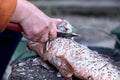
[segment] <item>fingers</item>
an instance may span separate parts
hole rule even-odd
[[[49,36],[48,36],[50,40],[54,40],[52,39],[56,38],[57,34],[57,30],[56,23],[55,25],[52,21],[50,24],[49,31]]]
[[[39,41],[40,42],[44,43],[44,42],[48,41],[48,29],[43,35]]]
[[[47,39],[51,40],[55,39],[57,35],[57,28],[55,23],[52,22],[48,25],[50,26],[45,27],[45,29],[43,29],[41,33],[39,35],[35,35],[38,37],[40,37],[34,41],[38,42],[43,43],[47,41],[49,40]]]
[[[41,43],[48,41],[48,39],[51,40],[55,39],[57,36],[57,25],[58,25],[63,21],[61,20],[53,19],[52,18],[50,23],[46,28],[45,26],[45,30],[44,28],[41,33],[39,35],[35,35],[40,37],[39,38],[34,40],[34,41],[39,42],[43,42]]]
[[[29,40],[36,42],[41,42],[39,43],[43,42],[41,43],[48,41],[48,39],[51,40],[55,39],[57,35],[57,25],[59,25],[62,21],[55,19],[51,18],[51,19],[47,21],[50,23],[47,24],[43,22],[44,23],[37,23],[37,25],[35,24],[31,24],[33,23],[32,22],[26,25],[29,26],[29,30],[28,28],[24,28],[23,36],[27,38]],[[33,27],[31,27],[31,25],[35,26]]]
[[[57,36],[57,24],[61,22],[58,22],[55,18],[55,20],[50,22],[49,26],[45,29],[44,28],[44,33],[41,38],[40,41],[41,42],[46,42],[48,39],[51,40],[55,39]]]

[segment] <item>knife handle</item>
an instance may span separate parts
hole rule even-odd
[[[10,22],[10,23],[7,24],[7,28],[5,29],[9,30],[12,30],[22,32],[23,31],[20,25],[20,24]]]

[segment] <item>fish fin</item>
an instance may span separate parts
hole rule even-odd
[[[70,65],[72,64],[68,64],[70,63],[65,59],[64,55],[60,55],[62,56],[58,56],[56,57],[60,58],[62,64],[61,65],[59,69],[59,70],[61,73],[66,79],[67,80],[72,80],[72,76],[74,72],[74,68]]]

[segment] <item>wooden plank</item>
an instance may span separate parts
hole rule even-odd
[[[38,1],[30,1],[33,3],[37,6],[42,9],[43,8],[49,8],[53,7],[51,8],[56,8],[63,11],[68,12],[103,12],[116,13],[120,13],[120,1],[116,0],[98,0],[100,1],[96,0],[90,0],[92,1],[88,0],[90,1],[86,0],[77,0],[73,1],[75,0],[69,0],[71,1],[66,0],[56,1],[57,0],[49,1],[42,1],[36,0]]]

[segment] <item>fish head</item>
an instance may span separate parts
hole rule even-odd
[[[44,52],[46,48],[44,47],[46,47],[46,43],[41,43],[30,41],[28,41],[27,47],[31,50],[35,51],[39,56],[43,58],[44,56]]]

